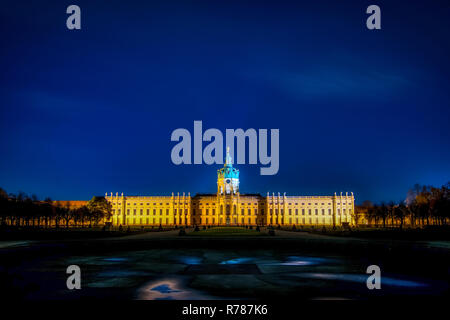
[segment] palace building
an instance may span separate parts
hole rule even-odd
[[[248,194],[240,193],[239,170],[233,167],[231,156],[227,150],[224,167],[217,171],[217,192],[209,194],[198,194],[192,197],[190,193],[179,193],[168,196],[126,196],[122,194],[105,194],[106,199],[111,203],[113,215],[111,219],[112,225],[151,226],[170,226],[219,225],[223,226],[232,225],[263,225],[300,226],[304,225],[331,226],[347,224],[354,224],[355,201],[353,193],[342,193],[329,196],[291,196],[269,193],[265,196],[258,194]]]

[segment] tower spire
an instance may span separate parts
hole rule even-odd
[[[232,166],[232,159],[230,155],[230,148],[231,147],[227,146],[227,151],[226,155],[225,164],[227,166]]]
[[[218,170],[218,177],[217,181],[218,189],[218,194],[230,194],[234,193],[235,194],[239,192],[239,169],[233,168],[232,159],[230,153],[230,149],[227,145],[227,150],[224,167]]]

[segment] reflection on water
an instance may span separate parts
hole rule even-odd
[[[365,284],[369,275],[363,274],[342,274],[320,273],[300,273],[295,276],[302,278],[317,279],[330,280],[345,281],[361,283]],[[381,284],[383,285],[402,287],[425,287],[428,285],[426,284],[413,281],[393,278],[383,276],[381,279]]]
[[[248,263],[253,261],[253,259],[251,258],[245,257],[241,257],[243,258],[237,258],[223,261],[218,264],[243,264]]]
[[[105,271],[98,273],[98,276],[101,277],[129,277],[148,276],[149,274],[150,273],[140,271],[124,270],[111,270],[109,271]]]
[[[296,266],[302,266],[317,265],[326,262],[330,262],[330,260],[328,259],[312,257],[296,256],[288,256],[286,259],[287,261],[275,264],[275,265]]]
[[[123,262],[128,260],[127,258],[115,257],[111,257],[110,258],[106,258],[102,259],[105,261],[112,262]]]
[[[222,288],[226,296],[230,292],[235,293],[242,289],[242,276],[237,270],[229,269],[225,277],[213,266],[224,265],[239,267],[250,266],[260,267],[262,271],[259,282],[267,282],[271,286],[274,293],[284,293],[292,287],[312,288],[316,289],[325,288],[328,282],[337,290],[332,296],[314,298],[339,299],[350,298],[345,296],[349,283],[356,283],[364,289],[369,275],[358,273],[346,260],[335,257],[321,257],[313,256],[270,253],[272,254],[253,254],[248,252],[240,255],[235,252],[223,252],[214,254],[187,251],[167,257],[165,263],[184,264],[187,268],[181,267],[173,269],[161,270],[159,266],[161,260],[157,260],[154,255],[150,255],[146,264],[139,264],[139,268],[133,268],[133,255],[127,258],[114,256],[100,258],[106,266],[117,266],[113,269],[102,270],[97,276],[103,279],[108,278],[135,281],[134,279],[145,280],[152,276],[152,281],[146,283],[136,290],[136,298],[140,300],[196,300],[221,299],[209,293],[210,288]],[[380,283],[390,290],[396,290],[400,288],[408,288],[422,291],[434,287],[433,283],[422,280],[418,281],[401,276],[383,275]],[[190,265],[205,265],[204,269],[200,268],[195,275],[188,273]],[[290,286],[286,288],[283,276],[290,278]],[[125,261],[130,269],[118,269]],[[226,281],[226,285],[219,283],[215,286],[214,282]],[[191,287],[191,283],[195,280],[195,289]],[[158,272],[161,278],[153,278]],[[153,261],[157,268],[153,269]],[[144,265],[146,269],[138,269]],[[264,269],[264,265],[270,267]]]
[[[271,265],[276,266],[274,265],[291,266],[305,266],[316,265],[325,263],[329,263],[333,261],[332,259],[319,258],[315,257],[299,256],[288,256],[281,260],[277,260],[272,258],[268,259],[265,257],[242,257],[226,260],[219,262],[219,264],[248,264],[252,263],[266,265]]]
[[[180,256],[178,259],[178,261],[184,264],[191,265],[198,265],[202,263],[202,259],[198,257],[192,256]]]
[[[163,284],[158,286],[157,286],[150,289],[151,290],[157,291],[161,293],[168,293],[181,292],[178,290],[173,289],[167,284]]]
[[[214,297],[204,294],[196,290],[189,288],[181,277],[176,278],[166,278],[151,282],[146,284],[138,290],[137,299],[140,300],[197,300],[214,299]]]

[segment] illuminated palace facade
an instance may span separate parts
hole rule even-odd
[[[111,221],[113,225],[161,226],[228,225],[265,225],[298,226],[307,225],[328,226],[348,224],[354,224],[354,214],[355,210],[353,193],[348,193],[330,196],[289,196],[271,193],[264,196],[257,194],[241,194],[239,190],[239,170],[233,167],[231,157],[227,151],[224,167],[218,170],[217,177],[217,192],[213,194],[198,194],[194,196],[179,193],[168,196],[130,196],[107,194],[105,196],[112,206],[112,216]]]

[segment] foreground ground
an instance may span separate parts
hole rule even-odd
[[[433,296],[449,296],[449,290],[449,246],[447,241],[412,241],[381,239],[376,240],[276,230],[276,236],[269,236],[266,229],[260,231],[232,228],[223,230],[213,229],[196,231],[187,228],[187,236],[178,236],[179,230],[159,232],[138,232],[129,235],[100,237],[96,239],[38,240],[0,242],[0,284],[4,298],[50,299],[106,298],[123,299],[244,299],[267,298],[330,299],[368,299],[376,297]],[[82,273],[82,289],[70,291],[66,286],[66,267],[74,264],[80,266]],[[371,264],[379,265],[382,271],[382,290],[368,290],[366,268]]]

